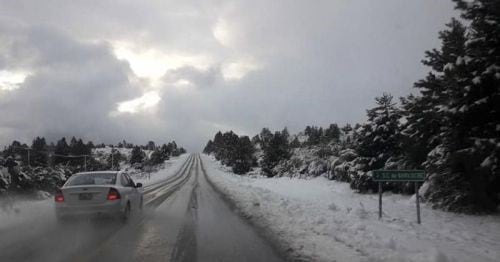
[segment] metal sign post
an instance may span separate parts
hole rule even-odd
[[[382,217],[382,182],[414,182],[415,186],[416,200],[417,222],[419,224],[421,224],[420,208],[420,202],[418,188],[418,183],[425,180],[425,172],[422,170],[374,170],[373,173],[373,181],[378,182],[379,204],[379,221]]]
[[[415,182],[416,201],[417,215],[417,220],[418,224],[421,224],[420,207],[419,194],[419,190],[418,183],[420,182]]]
[[[379,221],[382,217],[382,183],[380,182],[378,182],[378,186],[379,200]]]
[[[148,180],[152,179],[151,178],[152,167],[148,164],[144,166],[144,168],[148,175]]]

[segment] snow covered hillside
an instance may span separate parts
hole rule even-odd
[[[114,150],[114,152],[117,152],[124,156],[126,161],[130,160],[133,148],[120,148],[116,147],[112,148],[108,146],[100,148],[94,148],[92,151],[92,155],[97,159],[103,162],[105,162],[107,158],[111,155],[112,150]],[[148,158],[150,157],[153,152],[153,150],[143,149],[143,151]]]
[[[320,177],[307,180],[284,177],[276,178],[253,177],[236,175],[207,155],[202,155],[204,164],[210,180],[235,204],[237,208],[255,224],[273,235],[293,258],[311,261],[431,261],[441,262],[450,261],[500,261],[500,216],[475,216],[452,213],[435,210],[424,204],[422,208],[422,224],[418,225],[416,221],[414,197],[384,193],[384,212],[382,221],[378,221],[378,196],[357,194],[349,188],[349,184],[330,180]]]
[[[149,173],[147,172],[136,172],[131,174],[131,176],[136,183],[141,183],[145,186],[163,181],[172,176],[176,173],[189,155],[190,154],[184,154],[178,157],[173,157],[165,162],[162,167]]]

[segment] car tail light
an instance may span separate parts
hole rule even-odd
[[[107,200],[117,200],[121,198],[121,197],[117,189],[113,188],[110,188],[109,192],[108,193]]]
[[[59,189],[57,189],[55,196],[55,202],[64,202],[64,195],[63,195],[61,190]]]

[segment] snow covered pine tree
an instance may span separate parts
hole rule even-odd
[[[370,171],[383,168],[388,160],[392,157],[400,155],[400,150],[398,146],[399,142],[400,130],[399,120],[401,115],[399,109],[394,105],[392,95],[384,93],[381,97],[375,98],[377,107],[367,110],[368,122],[360,127],[357,131],[359,135],[357,139],[357,143],[356,150],[359,156],[358,160],[361,168],[357,173],[353,174],[351,185],[352,188],[365,192],[371,189],[374,190],[376,185],[372,180]]]
[[[417,83],[415,87],[420,88],[422,96],[407,104],[408,109],[419,100],[422,104],[423,118],[427,123],[407,127],[405,132],[421,138],[433,149],[429,152],[425,166],[429,174],[429,186],[424,196],[438,207],[448,210],[462,212],[490,212],[495,210],[500,202],[499,196],[500,190],[499,158],[500,144],[500,1],[496,0],[478,0],[472,1],[456,1],[457,7],[462,13],[462,18],[470,21],[470,27],[465,27],[455,20],[448,24],[448,28],[440,34],[442,49],[426,53],[427,59],[423,62],[434,70],[427,78]],[[421,118],[415,113],[410,113],[408,119]],[[439,129],[434,121],[441,119]]]

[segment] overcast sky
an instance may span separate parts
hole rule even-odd
[[[439,46],[438,33],[455,13],[452,2],[445,0],[406,0],[254,1],[165,1],[110,1],[0,0],[0,145],[5,145],[16,139],[30,144],[33,136],[44,136],[50,140],[73,135],[98,142],[115,143],[122,140],[144,144],[151,139],[159,143],[173,140],[193,151],[199,151],[217,130],[232,130],[241,135],[254,135],[263,127],[279,130],[286,126],[293,132],[301,131],[306,125],[326,125],[336,122],[341,124],[365,121],[365,110],[373,105],[374,97],[388,91],[397,97],[413,92],[412,84],[429,70],[420,64],[424,51]]]

